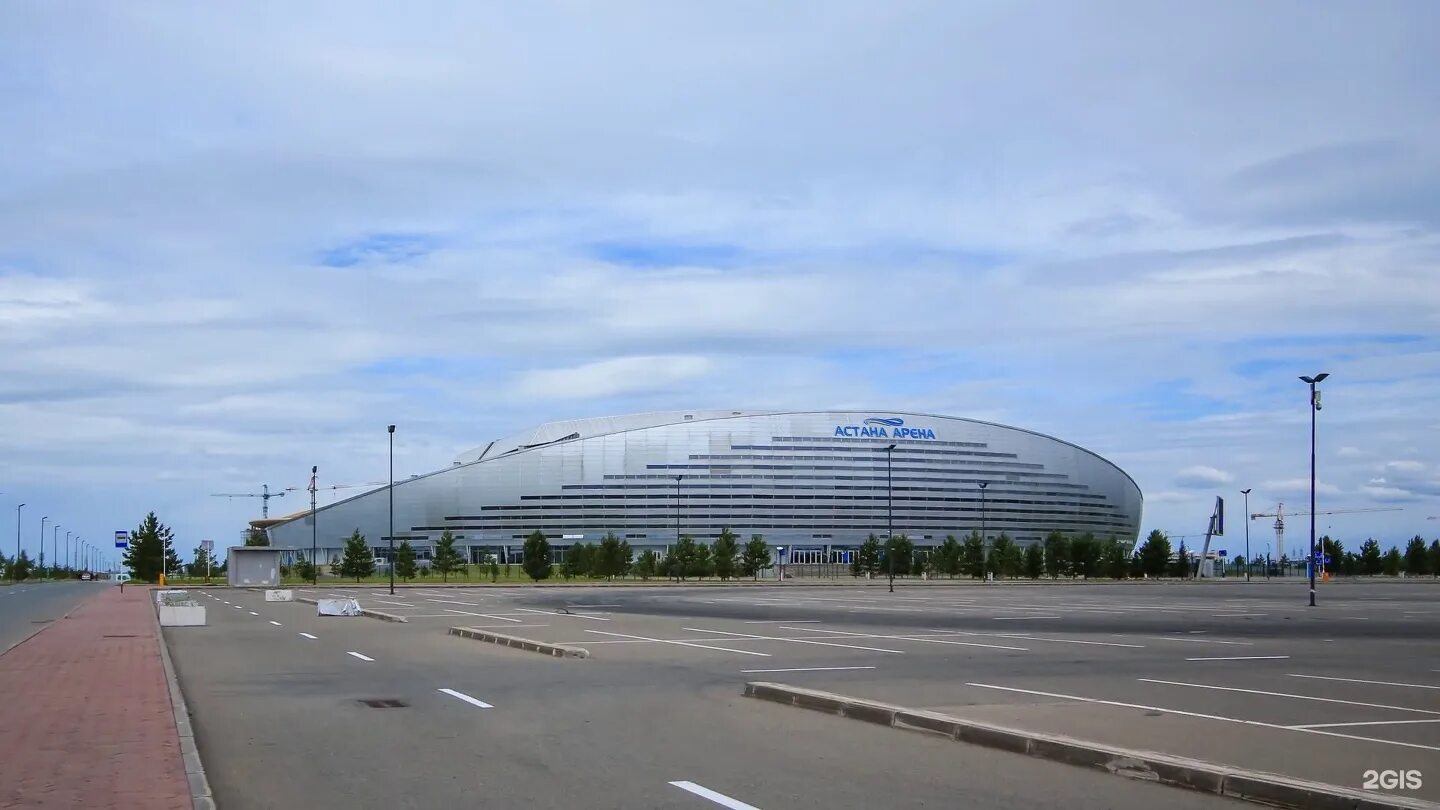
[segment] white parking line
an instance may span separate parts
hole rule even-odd
[[[1067,643],[1087,645],[1107,646],[1129,648],[1144,648],[1145,645],[1111,642],[1106,642],[1072,639],[1062,639],[1038,637],[1026,634],[994,634],[997,638],[1013,638],[1034,641],[1057,643]]]
[[[446,599],[430,598],[425,601],[439,603],[458,604],[468,606],[478,606],[480,603]]]
[[[240,605],[234,605],[233,608],[239,610],[244,608]]]
[[[724,795],[689,781],[673,781],[669,784],[732,810],[759,810],[759,808]]]
[[[1191,657],[1184,659],[1187,661],[1233,661],[1256,660],[1281,660],[1291,658],[1287,655],[1272,655],[1270,656],[1243,656],[1221,657]]]
[[[1291,677],[1326,680],[1391,686],[1440,690],[1440,685],[1426,685],[1409,683],[1391,682],[1323,676],[1296,674],[1291,674],[1287,675]]]
[[[352,651],[348,651],[347,654],[363,661],[369,662],[373,662],[374,659],[363,654],[358,652]]]
[[[1440,747],[1346,734],[1317,729],[1280,725],[1258,721],[1205,714],[1155,706],[1114,701],[1065,694],[979,683],[967,682],[968,686],[992,689],[1113,706],[1163,712],[1165,713],[1261,727],[1321,735],[1425,750],[1440,751]]]
[[[744,624],[788,624],[811,623],[822,623],[821,620],[759,620],[757,621],[745,621]]]
[[[1170,636],[1139,636],[1138,638],[1188,643],[1204,643],[1225,645],[1254,646],[1251,642],[1230,641],[1211,639],[1189,638]],[[1118,637],[1125,637],[1120,634],[1112,634]]]
[[[518,607],[514,609],[518,612],[525,612],[559,616],[560,615],[571,616],[575,617],[600,621],[610,621],[610,619],[602,617],[575,613],[559,613],[535,609],[521,608]]]
[[[806,672],[811,671],[836,671],[859,670],[872,670],[877,668],[874,666],[844,666],[842,667],[820,667],[798,668],[768,669],[758,669],[742,670],[741,674],[760,673]]]
[[[816,631],[846,636],[911,641],[964,646],[968,646],[1019,651],[1029,651],[1028,648],[1017,647],[1004,645],[926,638],[918,636],[882,635],[854,633],[823,628],[817,628]],[[801,628],[782,627],[781,629],[806,630]]]
[[[1169,681],[1154,679],[1140,678],[1136,681],[1151,683],[1243,693],[1256,694],[1269,696],[1366,707],[1387,709],[1432,715],[1440,715],[1440,711],[1435,711],[1383,704],[1379,704],[1276,692],[1212,685]]]
[[[465,694],[449,688],[441,688],[436,690],[482,709],[494,708],[492,705]]]
[[[770,657],[769,653],[711,646],[688,642],[661,639],[595,630],[584,630],[588,633],[652,642],[720,651],[764,657]]]
[[[373,602],[397,606],[410,607],[417,607],[413,604],[376,598],[369,600]]]
[[[1059,619],[1063,617],[1057,615],[1043,615],[1039,616],[1016,616],[992,617],[993,620],[1040,620]]]
[[[799,639],[783,637],[771,637],[725,631],[686,627],[682,629],[687,631],[716,634],[737,637],[763,640],[784,641],[795,643],[837,647],[880,652],[892,654],[904,654],[904,651],[850,644],[842,644],[835,642]]]
[[[275,626],[281,626],[283,625],[279,622],[271,619],[269,623]]]
[[[1265,613],[1215,613],[1210,615],[1213,617],[1261,617],[1269,615]]]
[[[1414,724],[1440,723],[1440,719],[1430,719],[1393,720],[1385,721],[1374,721],[1300,725],[1292,726],[1296,729],[1313,729],[1343,727],[1379,725]]]
[[[254,611],[249,611],[249,614],[253,616],[258,616],[258,613]]]
[[[316,640],[317,638],[316,636],[306,632],[300,632],[299,635],[308,639],[312,640]]]

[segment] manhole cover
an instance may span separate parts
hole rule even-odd
[[[371,699],[360,699],[359,702],[371,708],[401,708],[409,706],[405,701],[397,699],[379,699],[373,698]]]

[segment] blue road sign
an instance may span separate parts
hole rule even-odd
[[[115,541],[115,547],[119,549],[124,549],[128,548],[128,532],[124,531],[116,531],[114,535]]]

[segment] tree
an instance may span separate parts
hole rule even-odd
[[[248,547],[266,546],[270,546],[270,540],[266,532],[262,529],[251,527],[244,532],[244,545]]]
[[[1182,537],[1182,539],[1175,560],[1172,564],[1171,574],[1183,579],[1189,578],[1190,571],[1189,560],[1189,553]]]
[[[760,573],[771,566],[771,552],[762,535],[754,533],[741,551],[740,564],[740,574],[746,576],[750,576],[757,581]]]
[[[636,564],[635,569],[636,573],[642,580],[647,581],[657,574],[657,570],[659,563],[659,558],[655,551],[646,549],[640,556]]]
[[[1432,541],[1427,553],[1429,570],[1434,577],[1440,578],[1440,538]]]
[[[1024,548],[1024,571],[1026,576],[1032,579],[1038,579],[1044,572],[1044,557],[1041,544],[1033,543]]]
[[[634,552],[627,540],[620,540],[617,554],[618,568],[616,572],[617,576],[624,577],[631,574],[634,564]]]
[[[1071,574],[1071,547],[1069,539],[1058,530],[1052,530],[1046,537],[1044,541],[1044,562],[1046,573],[1053,578]]]
[[[488,566],[490,575],[493,583],[497,582],[500,571],[499,567],[498,558],[496,554],[490,554],[488,557]]]
[[[186,568],[188,575],[192,577],[206,577],[213,571],[214,561],[209,551],[203,545],[195,548],[192,554],[192,561]]]
[[[1087,532],[1070,541],[1070,552],[1073,573],[1087,579],[1097,577],[1102,548],[1092,533]]]
[[[962,546],[953,534],[949,534],[941,544],[934,549],[931,558],[936,572],[953,578],[960,573],[961,568]]]
[[[535,581],[549,578],[552,572],[551,565],[551,551],[550,546],[543,531],[537,529],[527,536],[522,549],[523,560],[522,565],[523,570]]]
[[[1169,563],[1171,549],[1168,537],[1160,530],[1156,529],[1151,531],[1140,547],[1138,554],[1142,573],[1151,577],[1158,577],[1164,574]]]
[[[914,546],[905,534],[899,534],[891,537],[885,545],[883,564],[883,568],[886,573],[901,576],[911,573],[911,562],[914,555]],[[894,563],[892,569],[891,564],[892,558]]]
[[[714,575],[714,564],[711,547],[703,543],[696,543],[687,568],[687,573],[698,578]]]
[[[1013,577],[1019,575],[1023,566],[1023,561],[1021,552],[1012,539],[1003,531],[994,542],[987,565],[990,571],[1000,577]]]
[[[871,533],[857,551],[855,561],[859,568],[860,572],[873,577],[875,573],[879,571],[883,554],[878,537]]]
[[[566,550],[561,570],[562,576],[568,580],[573,577],[582,577],[592,573],[592,547],[583,542],[576,542],[570,548]]]
[[[676,543],[671,546],[663,564],[664,572],[669,576],[681,581],[691,574],[695,566],[697,550],[695,541],[690,535],[686,534],[680,536]]]
[[[1404,553],[1404,563],[1403,567],[1406,573],[1411,576],[1421,576],[1428,572],[1428,562],[1425,542],[1421,536],[1416,535],[1409,542]]]
[[[10,570],[11,560],[2,552],[0,552],[0,579],[7,579],[11,578]]]
[[[307,581],[315,578],[315,573],[313,564],[301,554],[297,554],[296,561],[292,569],[292,575],[303,581]],[[217,574],[223,571],[212,567],[212,572]]]
[[[737,572],[738,568],[737,558],[740,552],[736,535],[727,528],[723,528],[711,548],[711,554],[716,575],[723,581],[733,578]]]
[[[122,556],[122,561],[136,579],[146,582],[156,582],[163,570],[175,573],[181,572],[180,562],[172,546],[173,535],[171,529],[160,522],[152,510],[130,534],[128,547]]]
[[[1383,555],[1382,562],[1382,570],[1385,575],[1390,576],[1398,576],[1402,568],[1403,560],[1400,550],[1396,547],[1392,547]]]
[[[1382,554],[1377,541],[1370,537],[1362,545],[1360,551],[1360,573],[1367,575],[1377,575],[1381,573],[1383,567]]]
[[[356,528],[347,540],[343,549],[343,557],[340,564],[340,575],[348,577],[353,577],[357,583],[363,578],[370,576],[375,572],[375,564],[373,552],[369,546],[364,535]]]
[[[25,549],[21,549],[11,566],[11,575],[13,580],[18,581],[22,581],[27,579],[31,576],[33,569],[33,563],[29,557],[28,553]]]
[[[397,550],[394,562],[395,575],[402,580],[407,582],[415,578],[417,572],[416,553],[408,538],[403,538]]]
[[[443,531],[434,551],[431,567],[442,575],[442,582],[448,582],[448,574],[454,572],[463,572],[466,567],[465,561],[455,546],[455,538],[452,530],[447,528]]]
[[[603,537],[598,546],[592,548],[591,559],[590,575],[612,579],[623,574],[626,567],[626,561],[622,560],[622,544],[619,538],[612,532]]]
[[[961,573],[974,578],[980,578],[984,575],[986,562],[983,541],[978,530],[972,530],[963,543],[962,548]]]
[[[1128,577],[1130,572],[1130,560],[1125,546],[1112,538],[1102,545],[1101,560],[1101,575],[1116,579],[1123,579]]]

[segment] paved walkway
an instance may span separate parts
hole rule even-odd
[[[160,810],[189,810],[192,805],[156,633],[148,589],[107,587],[71,613],[0,657],[0,695],[4,698],[0,721],[0,809],[21,807]]]

